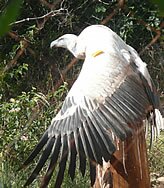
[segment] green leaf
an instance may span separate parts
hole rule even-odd
[[[11,26],[10,24],[15,21],[17,17],[21,6],[20,7],[22,0],[10,0],[9,4],[8,5],[5,10],[4,10],[0,16],[0,36],[4,35],[8,30],[9,32],[9,30]]]
[[[106,12],[106,8],[103,6],[99,6],[97,7],[96,8],[96,12],[98,13],[102,12],[102,13]]]

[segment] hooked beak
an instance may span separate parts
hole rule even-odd
[[[50,47],[51,48],[55,47],[57,44],[58,43],[57,40],[53,40],[55,41],[51,42]]]

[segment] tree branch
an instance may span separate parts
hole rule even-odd
[[[19,58],[19,56],[20,58],[26,49],[28,45],[28,42],[24,40],[22,42],[22,46],[17,52],[15,56],[5,67],[3,71],[3,73],[7,71],[11,68],[16,65],[17,61]]]
[[[118,13],[118,10],[123,8],[125,3],[125,0],[119,0],[117,6],[113,11],[113,12],[110,13],[106,18],[102,20],[100,24],[104,25],[110,21],[113,17],[114,16]]]
[[[51,17],[53,17],[57,15],[60,15],[67,14],[68,10],[67,12],[67,9],[60,8],[59,10],[53,10],[42,16],[36,17],[26,18],[12,23],[9,25],[13,25],[21,23],[27,21],[31,21],[43,19],[47,19]]]
[[[53,89],[55,92],[61,85],[62,83],[63,85],[63,81],[65,78],[67,73],[73,66],[74,65],[78,62],[78,59],[74,58],[71,60],[71,61],[61,73],[60,72],[61,77],[58,81]]]
[[[151,30],[152,31],[156,33],[156,36],[144,47],[145,48],[141,50],[139,54],[141,55],[155,43],[157,42],[157,41],[161,36],[161,31],[164,26],[164,22],[163,21],[160,25],[160,29],[157,30],[157,29],[149,25],[145,22],[142,20],[138,20],[139,24],[140,23]]]

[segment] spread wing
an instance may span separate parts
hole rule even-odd
[[[79,160],[79,169],[83,175],[85,174],[86,164],[86,160],[88,159],[90,167],[90,173],[91,185],[94,185],[96,174],[96,163],[102,165],[102,157],[108,162],[116,149],[115,142],[116,139],[124,140],[129,136],[133,134],[132,129],[145,119],[149,111],[153,109],[153,103],[152,92],[149,92],[150,89],[145,87],[149,87],[144,78],[137,69],[136,65],[132,62],[128,62],[122,57],[121,57],[104,53],[96,57],[86,58],[80,74],[67,96],[60,111],[54,119],[29,157],[24,163],[26,167],[36,156],[43,148],[43,152],[35,168],[26,183],[25,186],[29,185],[36,177],[47,160],[49,159],[49,165],[45,175],[41,184],[41,187],[47,187],[58,161],[59,168],[56,180],[55,187],[59,188],[62,183],[67,162],[68,160],[68,173],[73,181],[75,174],[76,163],[77,155]]]

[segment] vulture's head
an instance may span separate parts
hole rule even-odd
[[[82,50],[81,43],[77,42],[78,38],[79,37],[73,34],[66,34],[62,36],[55,40],[51,42],[50,46],[51,48],[54,47],[61,47],[69,50],[76,58],[80,59],[84,59],[85,57],[84,53],[85,54],[84,49],[83,48]],[[85,44],[83,43],[82,43],[83,46]],[[77,45],[78,43],[78,47]]]
[[[123,41],[119,42],[121,40],[112,30],[105,26],[101,25],[93,25],[86,28],[81,32],[79,36],[77,36],[73,34],[66,34],[60,37],[52,42],[51,43],[50,47],[60,47],[68,49],[76,58],[81,59],[85,59],[85,57],[89,56],[95,53],[96,52],[102,51],[105,52],[113,52],[118,53],[118,51],[116,51],[122,47],[118,46],[123,43],[121,42]]]

